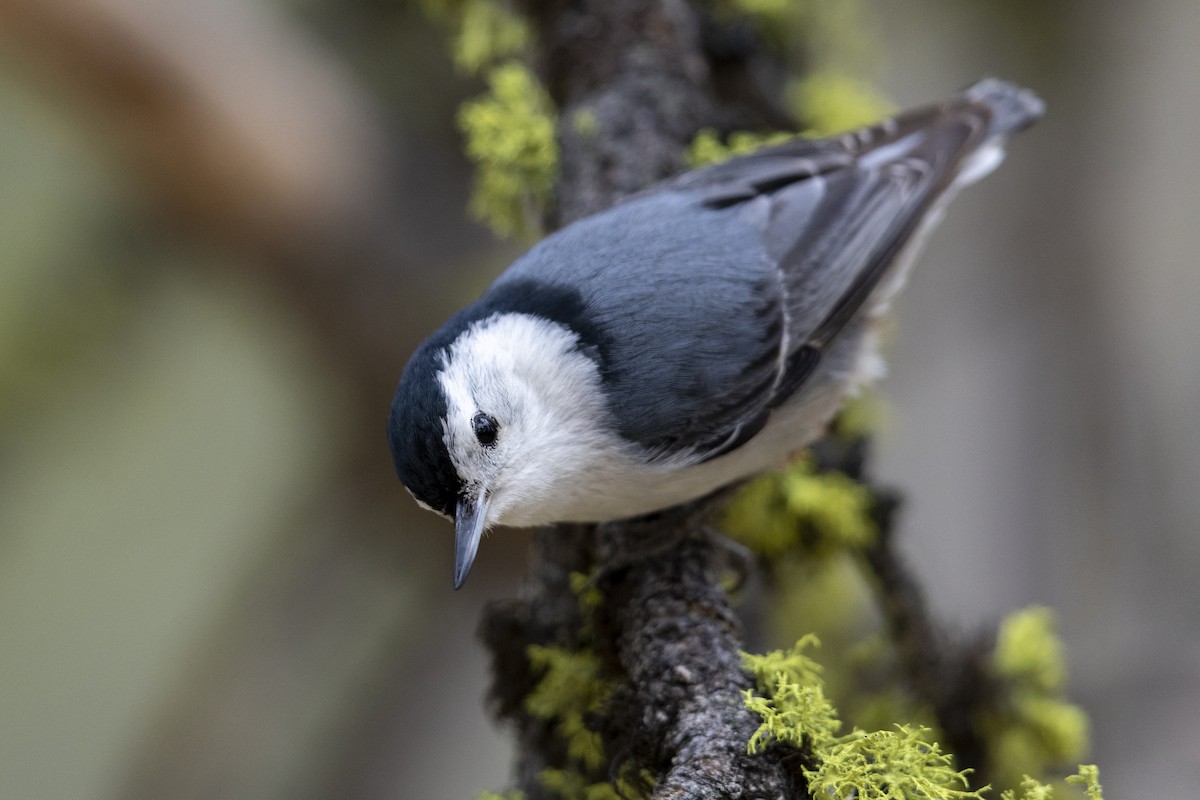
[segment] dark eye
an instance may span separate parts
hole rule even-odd
[[[473,430],[477,439],[482,446],[489,447],[494,445],[498,435],[499,426],[495,418],[487,414],[480,412],[475,415],[472,421]]]

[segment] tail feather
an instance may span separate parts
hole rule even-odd
[[[979,104],[988,108],[991,114],[991,121],[987,137],[1005,136],[1021,131],[1041,119],[1045,112],[1045,103],[1032,91],[990,76],[981,80],[964,90],[960,96],[969,102]]]

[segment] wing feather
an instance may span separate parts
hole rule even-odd
[[[982,81],[944,106],[922,109],[831,139],[793,141],[672,179],[603,213],[575,223],[539,244],[505,273],[492,292],[525,280],[577,293],[589,321],[616,430],[654,457],[688,464],[715,458],[743,445],[764,427],[771,413],[819,374],[831,347],[868,306],[904,248],[978,149],[1029,124],[1041,114],[1040,101],[1027,92],[995,81]]]
[[[774,343],[776,359],[770,380],[762,378],[763,354],[747,365],[746,378],[684,432],[675,433],[665,451],[677,458],[683,450],[697,462],[719,457],[746,442],[765,425],[771,411],[786,401],[817,371],[830,344],[862,310],[932,206],[949,185],[966,156],[979,145],[990,125],[990,107],[966,100],[946,108],[925,109],[832,139],[783,145],[680,179],[672,188],[693,193],[708,207],[728,209],[765,201],[768,205],[761,241],[778,274],[780,314],[785,323]]]

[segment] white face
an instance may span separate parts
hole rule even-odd
[[[472,326],[452,344],[439,378],[447,399],[445,440],[451,461],[472,498],[483,494],[487,508],[484,524],[540,525],[565,519],[575,497],[587,493],[587,474],[624,447],[605,423],[608,415],[596,364],[576,349],[577,336],[566,327],[529,314],[499,314]]]

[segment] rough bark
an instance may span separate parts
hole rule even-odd
[[[623,749],[659,777],[654,798],[728,797],[733,798],[784,797],[787,777],[774,758],[749,757],[746,746],[760,721],[743,706],[743,692],[753,684],[740,666],[741,627],[714,575],[714,537],[703,529],[702,514],[665,523],[679,526],[685,536],[672,548],[611,573],[602,582],[607,600],[604,610],[616,656],[629,681],[617,691],[602,725],[610,753]],[[652,522],[641,531],[636,523],[603,526],[598,533],[605,560],[620,559],[630,545],[628,537],[663,536],[662,522]]]

